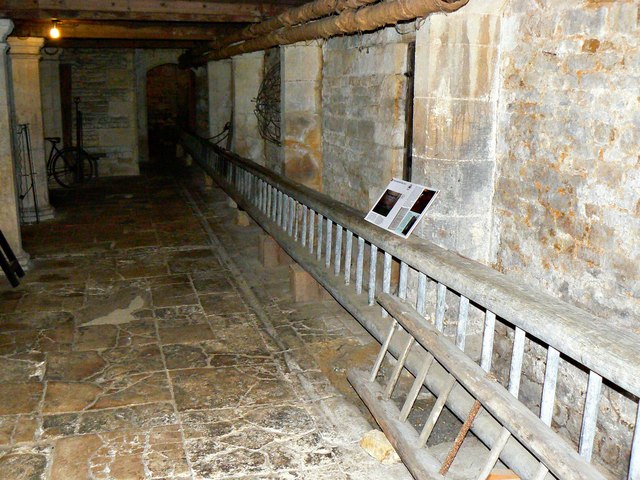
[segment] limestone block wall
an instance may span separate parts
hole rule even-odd
[[[209,124],[209,136],[216,135],[222,131],[226,123],[232,120],[233,95],[232,90],[232,64],[230,59],[215,61],[207,63],[208,78]]]
[[[281,70],[283,55],[283,47],[275,47],[266,51],[264,56],[263,75],[262,83],[269,81],[266,75],[273,75],[272,69],[281,74],[280,90],[281,88],[281,97],[278,99],[273,99],[274,104],[273,107],[278,107],[282,113],[284,106],[284,81]],[[264,143],[265,155],[265,166],[274,171],[281,174],[285,174],[284,163],[284,149],[283,145],[265,139]],[[281,119],[281,136],[279,139],[282,144],[284,137],[284,127]]]
[[[496,130],[495,120],[498,97],[498,72],[500,17],[495,13],[488,13],[474,9],[481,1],[450,15],[432,15],[417,33],[416,46],[413,158],[412,181],[441,190],[439,197],[417,229],[416,234],[428,240],[478,261],[487,263],[491,250],[491,235],[492,199],[494,188]]]
[[[195,113],[196,133],[207,138],[209,130],[209,110],[208,87],[208,72],[206,66],[195,69],[195,99],[196,97]]]
[[[517,276],[601,317],[603,322],[640,334],[640,163],[638,155],[640,142],[640,62],[637,0],[603,3],[561,2],[536,4],[523,0],[513,0],[507,4],[503,17],[500,68],[500,98],[497,116],[496,188],[493,202],[495,247],[494,267],[508,275]],[[600,411],[613,415],[613,422],[600,424],[596,437],[595,460],[604,463],[620,477],[624,478],[636,404],[606,388]],[[569,439],[577,442],[582,401],[579,394],[586,386],[586,375],[565,364],[563,375],[575,384],[577,388],[560,390],[554,420]],[[537,365],[528,365],[523,394],[534,404],[539,400],[540,365],[545,359],[532,343],[529,347],[538,357]]]
[[[430,16],[417,33],[412,180],[440,189],[441,195],[415,234],[493,267],[597,315],[604,322],[640,334],[640,102],[639,3],[635,0],[612,2],[531,2],[527,0],[475,0],[456,14]],[[323,46],[321,86],[322,186],[324,193],[360,209],[368,209],[391,177],[401,177],[404,152],[406,43],[412,40],[387,29],[371,34],[329,39]],[[603,465],[617,478],[624,478],[638,404],[604,385],[593,461]],[[587,375],[562,358],[553,425],[570,442],[578,443]],[[299,121],[288,130],[286,112],[311,112],[317,78],[305,77],[312,69],[300,69],[300,86],[288,83],[295,67],[311,60],[305,55],[294,63],[295,47],[282,48],[284,123],[286,133],[303,125]],[[536,412],[540,402],[546,349],[528,337],[519,398]],[[499,380],[506,381],[514,328],[498,321],[494,363]],[[256,96],[258,67],[254,67],[250,89],[245,59],[234,59],[234,79],[249,95],[234,93],[236,107]],[[248,113],[253,111],[244,103],[239,123],[247,139],[255,139]],[[295,107],[293,90],[298,87],[307,91],[295,101],[309,101],[309,107]],[[448,299],[447,316],[455,318],[455,298]],[[469,333],[480,333],[482,324],[474,317]]]
[[[46,48],[42,50],[42,58],[40,66],[40,77],[42,100],[42,112],[44,128],[44,135],[47,137],[62,137],[63,133],[62,128],[61,101],[60,94],[60,80],[59,69],[61,50],[57,49],[53,51]]]
[[[60,62],[72,64],[72,96],[81,98],[81,108],[84,118],[84,145],[87,150],[106,155],[98,161],[100,176],[135,175],[139,174],[138,161],[138,132],[136,98],[136,85],[134,71],[134,51],[123,49],[66,49]]]
[[[496,230],[499,240],[495,267],[505,272],[522,275],[534,284],[554,290],[559,295],[620,325],[640,333],[640,164],[638,154],[640,142],[640,31],[638,27],[638,2],[624,1],[592,6],[579,6],[572,2],[550,5],[543,9],[529,7],[527,2],[518,0],[511,3],[506,13],[508,21],[503,34],[502,101],[499,113],[498,181],[495,199]]]
[[[254,52],[233,57],[232,62],[233,90],[233,150],[240,155],[250,158],[260,164],[265,165],[265,148],[264,141],[258,131],[257,119],[254,112],[255,102],[263,76],[264,66],[264,52]]]
[[[328,39],[323,48],[322,93],[322,109],[323,191],[341,201],[364,210],[379,196],[385,186],[392,177],[402,177],[404,152],[406,69],[407,43],[410,38],[398,34],[390,27],[377,33]]]
[[[31,222],[38,220],[45,220],[53,218],[54,211],[49,202],[49,191],[47,182],[45,149],[44,140],[44,126],[42,114],[42,98],[40,80],[40,71],[41,49],[45,40],[35,37],[10,37],[8,41],[10,48],[13,109],[14,116],[13,121],[14,128],[21,124],[29,124],[30,143],[34,174],[34,183],[36,187],[35,206],[32,195],[28,195],[21,201],[22,221]],[[25,176],[20,178],[23,187],[18,190],[26,191],[29,187]]]
[[[0,19],[0,202],[3,206],[0,210],[0,228],[20,262],[25,267],[29,257],[23,250],[20,225],[13,149],[14,143],[12,126],[13,122],[12,95],[10,60],[7,52],[9,47],[6,41],[13,28],[13,22],[8,19]]]
[[[322,153],[322,49],[317,43],[297,44],[283,47],[281,51],[281,117],[283,152],[283,169],[286,176],[311,188],[322,190],[323,157]]]

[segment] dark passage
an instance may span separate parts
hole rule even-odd
[[[174,160],[179,127],[194,131],[196,123],[196,116],[195,77],[191,70],[180,69],[176,64],[165,64],[151,69],[147,74],[147,114],[150,156],[151,160],[161,166],[169,166]]]

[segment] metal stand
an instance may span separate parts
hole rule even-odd
[[[0,265],[6,277],[14,288],[20,284],[19,278],[24,277],[25,273],[18,261],[9,244],[1,230],[0,231]]]
[[[39,223],[39,213],[35,180],[35,176],[31,151],[29,124],[20,124],[17,126],[16,139],[16,152],[17,156],[16,169],[18,188],[18,194],[20,202],[20,206],[19,210],[21,223],[28,223],[26,217],[26,208],[24,205],[25,198],[31,193],[33,201],[33,207],[35,215],[36,223]]]
[[[75,97],[74,100],[75,105],[76,123],[76,147],[78,148],[79,152],[82,151],[83,145],[83,115],[79,108],[80,97]],[[74,171],[75,179],[77,184],[81,183],[84,179],[84,171],[83,160],[79,154],[77,160],[75,167],[75,173]]]

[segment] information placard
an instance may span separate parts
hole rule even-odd
[[[404,238],[408,237],[416,227],[428,208],[433,202],[439,191],[424,186],[393,178],[365,218],[368,221]]]

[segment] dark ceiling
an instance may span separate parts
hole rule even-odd
[[[304,0],[98,0],[0,0],[0,17],[12,19],[15,25],[13,35],[23,37],[46,37],[48,46],[73,47],[176,48],[188,48],[197,46],[225,35],[246,25],[264,20],[295,6],[303,4]],[[55,41],[47,37],[53,19],[58,19],[61,38]]]

